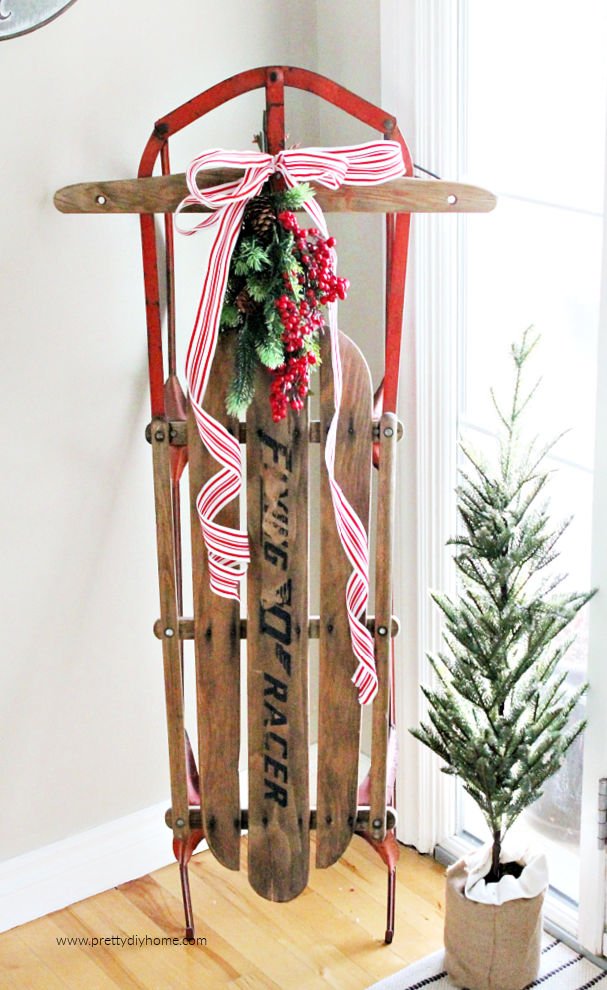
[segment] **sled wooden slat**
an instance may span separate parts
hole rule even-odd
[[[186,771],[185,728],[184,717],[184,698],[179,640],[177,634],[177,603],[174,535],[172,525],[172,514],[170,452],[168,422],[159,418],[152,421],[152,440],[154,491],[156,518],[159,589],[162,628],[165,632],[162,639],[162,645],[172,805],[174,812],[173,834],[175,838],[185,840],[189,834],[189,808]]]
[[[370,818],[373,838],[379,842],[384,841],[386,829],[386,797],[389,726],[390,679],[389,669],[391,645],[390,632],[392,597],[394,512],[395,508],[397,419],[393,413],[385,413],[380,422],[380,434],[376,558],[375,633],[375,655],[379,684],[378,693],[373,703],[372,722],[372,743],[370,777]]]
[[[404,177],[373,187],[345,186],[337,190],[328,190],[321,186],[315,186],[316,199],[324,212],[411,212],[480,213],[492,211],[496,204],[496,197],[487,190],[477,186],[453,181]],[[56,192],[54,198],[55,207],[62,213],[155,213],[174,212],[188,192],[184,173],[163,176],[80,183],[64,187]],[[197,179],[198,187],[202,189],[238,178],[243,173],[236,170],[218,169],[199,173]],[[206,212],[204,207],[192,206],[186,212]]]
[[[210,589],[207,557],[196,507],[196,498],[205,482],[218,471],[218,464],[202,444],[191,408],[188,414],[188,438],[195,652],[200,786],[203,830],[210,848],[220,862],[230,869],[239,869],[240,853],[240,806],[239,783],[240,715],[240,615],[238,602],[215,595]],[[219,339],[205,400],[205,409],[232,432],[238,431],[238,421],[226,414],[225,395],[230,378],[233,356],[231,342],[223,336]],[[237,497],[217,515],[217,523],[235,528],[239,527],[239,501]]]
[[[323,337],[320,390],[321,418],[321,553],[320,576],[319,697],[316,867],[328,867],[338,860],[348,845],[356,824],[361,711],[356,689],[351,680],[356,664],[351,645],[345,598],[346,584],[352,570],[340,542],[336,526],[324,458],[326,436],[334,411],[334,396],[329,337]],[[341,332],[339,338],[345,388],[339,420],[336,454],[336,479],[345,489],[348,499],[367,529],[369,520],[372,459],[372,386],[368,366],[356,345]]]
[[[255,395],[247,416],[247,512],[251,560],[248,571],[248,623],[247,634],[248,674],[249,801],[248,869],[250,883],[259,894],[274,901],[290,901],[306,887],[309,869],[308,704],[308,412],[291,413],[277,425],[272,420],[268,399],[269,377],[265,370],[258,370]]]

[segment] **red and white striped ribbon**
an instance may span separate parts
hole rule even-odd
[[[326,149],[287,149],[274,156],[257,152],[233,152],[216,149],[207,151],[193,160],[186,173],[189,192],[175,212],[180,213],[189,205],[202,204],[212,211],[190,229],[176,228],[188,236],[203,228],[217,225],[186,360],[186,375],[190,400],[203,443],[223,468],[204,485],[197,499],[197,508],[207,549],[211,588],[221,596],[239,599],[239,584],[250,560],[247,533],[226,527],[213,521],[221,509],[238,494],[242,480],[242,465],[239,441],[203,409],[203,400],[213,359],[231,256],[240,232],[246,202],[258,194],[271,174],[279,173],[289,188],[308,181],[336,190],[343,184],[376,185],[405,174],[401,145],[391,141],[377,141],[355,146]],[[361,704],[368,704],[376,696],[378,686],[372,636],[361,619],[367,605],[369,590],[369,556],[367,532],[336,480],[334,471],[338,419],[343,389],[337,322],[337,304],[328,305],[334,387],[335,411],[327,436],[325,458],[337,528],[344,550],[353,569],[346,586],[346,604],[353,651],[358,663],[353,679]],[[244,176],[234,181],[199,190],[196,180],[198,171],[219,168],[244,169]],[[329,236],[324,216],[317,202],[311,197],[303,206],[325,237]]]

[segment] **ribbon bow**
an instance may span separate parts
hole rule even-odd
[[[209,150],[193,160],[186,173],[189,195],[178,205],[177,215],[190,205],[201,204],[212,211],[192,228],[178,230],[188,236],[205,227],[217,226],[186,358],[186,376],[192,408],[203,443],[223,468],[205,484],[195,501],[207,550],[211,589],[221,596],[239,599],[239,584],[250,560],[247,533],[219,525],[214,521],[221,508],[237,495],[242,482],[242,465],[239,441],[225,427],[206,413],[202,405],[215,350],[230,261],[240,230],[247,202],[258,194],[271,174],[280,173],[289,189],[303,182],[313,182],[335,190],[343,184],[364,185],[378,184],[403,175],[404,166],[400,144],[390,141],[377,141],[355,146],[329,149],[312,148],[283,150],[275,156],[263,153]],[[361,704],[371,703],[377,692],[378,682],[375,666],[373,640],[361,618],[367,606],[369,590],[369,551],[366,530],[335,479],[334,472],[338,417],[343,388],[337,324],[337,305],[328,304],[334,386],[335,413],[326,438],[325,458],[337,528],[345,552],[353,568],[346,587],[347,611],[353,651],[359,664],[352,679],[358,691]],[[207,168],[244,168],[243,177],[200,191],[195,180],[198,172]],[[328,233],[324,216],[317,202],[311,198],[303,206],[325,237]]]

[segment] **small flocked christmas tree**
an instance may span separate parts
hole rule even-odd
[[[499,456],[494,470],[487,467],[481,458],[462,445],[466,463],[457,492],[457,510],[463,526],[461,535],[449,542],[456,547],[455,562],[461,579],[458,597],[454,600],[442,593],[431,596],[446,617],[445,650],[428,658],[438,678],[437,690],[422,688],[429,705],[428,720],[412,733],[446,762],[442,772],[457,776],[481,810],[493,837],[492,863],[486,882],[497,882],[506,870],[499,860],[505,832],[525,808],[540,796],[543,783],[559,768],[567,751],[584,727],[583,721],[570,725],[570,716],[586,686],[572,693],[565,686],[566,673],[560,662],[573,641],[563,633],[594,592],[576,593],[559,591],[562,579],[550,568],[558,554],[557,544],[569,521],[551,529],[545,490],[549,476],[543,459],[555,442],[540,449],[536,441],[524,445],[520,437],[521,418],[536,388],[524,392],[524,366],[537,342],[527,330],[520,344],[511,348],[516,373],[511,407],[504,412],[491,392],[500,426]]]

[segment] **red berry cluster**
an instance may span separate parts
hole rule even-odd
[[[295,246],[307,275],[300,276],[300,283],[308,282],[308,288],[306,294],[312,303],[323,305],[345,299],[350,285],[349,279],[336,276],[333,267],[333,258],[331,250],[336,244],[335,238],[331,236],[325,239],[317,228],[304,229],[300,228],[295,215],[289,211],[284,211],[278,214],[278,220],[285,229],[293,233],[295,240]]]
[[[284,294],[275,302],[284,328],[282,336],[286,352],[291,353],[296,352],[305,346],[305,340],[316,330],[320,330],[324,325],[324,319],[317,306],[308,302],[304,299],[298,303]]]
[[[284,418],[289,406],[298,411],[302,409],[309,389],[310,365],[316,364],[316,356],[310,348],[312,338],[324,325],[324,319],[319,306],[345,299],[349,286],[349,279],[337,277],[334,271],[332,250],[336,243],[333,237],[324,238],[317,228],[301,229],[293,212],[285,211],[278,214],[278,220],[284,229],[291,232],[295,239],[295,254],[301,265],[301,272],[283,272],[283,280],[286,292],[275,301],[284,328],[282,336],[287,357],[285,362],[273,371],[270,395],[273,420],[277,422]],[[292,279],[296,276],[305,297],[297,301],[292,295]]]
[[[313,352],[289,356],[287,362],[273,371],[270,392],[270,402],[273,421],[278,422],[285,417],[289,406],[299,412],[304,406],[304,402],[309,390],[309,365],[316,363],[316,358]]]

